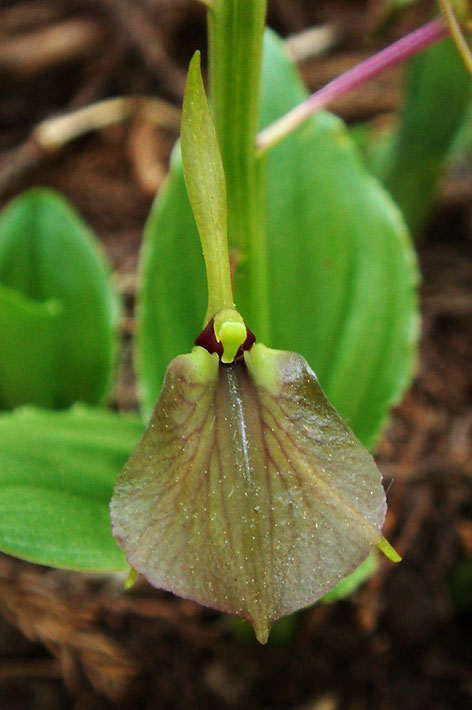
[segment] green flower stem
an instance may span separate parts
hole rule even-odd
[[[209,51],[210,93],[219,143],[226,177],[228,201],[228,231],[231,256],[236,264],[235,279],[236,302],[247,323],[261,340],[268,341],[268,302],[265,230],[263,214],[264,194],[264,167],[256,158],[255,140],[257,131],[263,32],[266,14],[266,0],[213,0],[208,12],[209,24]]]

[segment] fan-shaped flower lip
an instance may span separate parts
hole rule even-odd
[[[255,344],[239,361],[224,366],[217,356],[198,346],[190,354],[177,357],[169,366],[163,387],[148,427],[117,482],[111,505],[113,532],[132,566],[155,586],[223,611],[243,616],[254,625],[259,640],[266,641],[271,625],[281,616],[313,603],[352,571],[380,541],[386,506],[381,476],[373,460],[327,400],[312,370],[301,356]]]

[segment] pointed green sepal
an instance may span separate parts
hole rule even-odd
[[[219,311],[234,306],[227,239],[227,219],[226,182],[215,128],[202,79],[200,65],[200,53],[196,51],[190,64],[183,104],[181,139],[182,163],[186,187],[202,245],[206,265],[208,285],[208,307],[205,324]]]
[[[390,544],[383,535],[380,541],[377,546],[380,551],[390,560],[395,563],[398,563],[402,561],[402,558]]]

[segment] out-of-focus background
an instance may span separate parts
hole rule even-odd
[[[434,209],[418,247],[423,277],[421,362],[414,385],[395,415],[378,449],[377,460],[390,486],[386,534],[405,559],[399,566],[383,561],[378,574],[348,599],[331,605],[319,604],[297,616],[294,630],[284,634],[282,629],[265,648],[231,626],[226,617],[152,589],[141,580],[131,592],[122,594],[122,577],[94,577],[51,570],[0,556],[0,710],[216,708],[327,710],[461,710],[472,706],[472,178],[470,152],[466,149],[443,178]],[[116,281],[128,308],[122,323],[123,357],[113,405],[127,410],[137,406],[130,359],[136,268],[142,229],[154,195],[165,177],[170,151],[178,134],[179,114],[186,69],[194,49],[205,47],[205,9],[194,0],[1,0],[0,11],[0,204],[31,185],[46,185],[62,191],[96,230],[114,267]],[[309,87],[314,90],[360,60],[430,18],[433,3],[372,0],[269,0],[269,24],[285,37]],[[403,97],[403,70],[397,67],[331,107],[350,124],[395,122]],[[110,98],[138,96],[162,100],[143,111],[128,101],[109,104],[88,116],[90,132],[75,124],[54,128],[54,145],[37,128],[40,122]]]

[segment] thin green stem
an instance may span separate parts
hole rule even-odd
[[[228,233],[232,259],[236,263],[235,284],[236,302],[246,321],[260,339],[267,341],[269,337],[267,258],[265,248],[264,205],[264,164],[258,164],[255,147],[258,119],[263,34],[266,12],[266,0],[213,0],[209,12],[209,48],[210,94],[226,178],[228,201]]]

